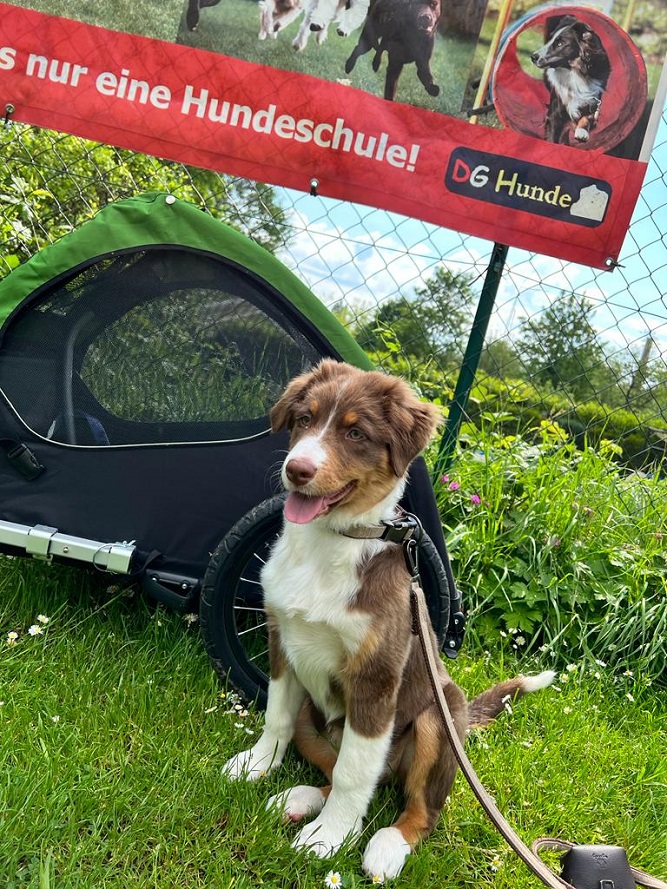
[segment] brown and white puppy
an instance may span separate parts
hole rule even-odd
[[[409,853],[434,828],[458,768],[437,713],[422,655],[411,629],[408,595],[410,581],[400,544],[346,537],[343,533],[394,518],[410,463],[429,442],[440,419],[436,407],[420,402],[401,379],[325,360],[313,371],[293,380],[271,413],[273,430],[291,429],[290,448],[281,471],[287,492],[284,527],[261,574],[269,631],[271,670],[264,730],[256,745],[226,762],[226,776],[254,780],[279,766],[292,739],[301,753],[324,772],[328,783],[323,787],[297,786],[273,798],[271,804],[280,808],[288,821],[312,820],[300,829],[293,846],[327,857],[358,835],[378,783],[393,776],[402,782],[407,804],[395,824],[376,831],[364,852],[363,869],[370,876],[388,879],[398,875]],[[441,664],[441,682],[461,738],[472,723],[485,724],[500,712],[508,699],[548,685],[554,674],[512,680],[487,691],[468,706],[464,695]]]

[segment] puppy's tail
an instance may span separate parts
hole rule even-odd
[[[469,729],[487,726],[505,709],[509,709],[510,703],[526,694],[543,689],[551,685],[556,675],[554,671],[546,671],[534,676],[519,676],[501,683],[485,691],[469,702],[468,712],[469,716],[468,723]]]

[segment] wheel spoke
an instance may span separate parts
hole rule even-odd
[[[249,633],[258,631],[267,626],[267,622],[265,621],[255,625],[239,632],[237,632],[237,636],[241,637]]]
[[[260,659],[268,656],[268,648],[267,648],[255,655],[249,657],[248,660],[251,662],[255,662]]]

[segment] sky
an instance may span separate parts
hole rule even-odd
[[[443,261],[452,270],[474,274],[481,285],[493,244],[412,219],[362,206],[283,190],[295,235],[287,253],[281,256],[328,306],[340,300],[359,311],[368,310],[384,297],[413,294]],[[609,273],[510,247],[487,339],[507,336],[525,316],[541,311],[564,290],[585,295],[596,305],[592,321],[612,351],[631,348],[638,353],[649,332],[654,341],[653,359],[661,355],[667,365],[667,109],[661,119],[645,180],[619,259],[621,267]]]

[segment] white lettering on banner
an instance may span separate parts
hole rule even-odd
[[[213,123],[269,135],[303,144],[311,143],[324,150],[346,153],[408,171],[414,172],[420,150],[420,144],[407,145],[391,142],[388,132],[368,133],[356,130],[341,116],[332,121],[317,121],[307,118],[300,119],[280,111],[276,104],[256,110],[247,105],[232,102],[212,95],[208,89],[186,84],[180,104],[180,113]],[[36,53],[30,53],[25,64],[25,73],[27,77],[75,88],[90,85],[102,96],[144,106],[151,106],[159,110],[170,110],[173,100],[171,88],[163,84],[153,84],[147,79],[134,76],[129,68],[123,68],[118,72],[108,70],[92,74],[88,84],[84,83],[90,68],[74,62],[52,58]],[[0,46],[0,71],[10,71],[17,66],[17,50],[10,46]]]
[[[4,47],[0,47],[0,70],[12,70],[15,65],[17,50],[11,47],[6,46]]]
[[[120,77],[111,72],[103,72],[97,76],[95,83],[97,91],[102,95],[123,99],[145,105],[150,104],[159,109],[168,110],[171,100],[171,91],[167,86],[159,84],[151,87],[147,81],[131,78],[129,69],[122,69]]]
[[[47,79],[52,82],[65,84],[75,87],[79,85],[79,81],[82,76],[88,73],[88,68],[75,63],[71,63],[67,61],[62,62],[57,59],[51,59],[32,53],[28,58],[26,69],[27,76],[35,76],[39,79]]]
[[[316,122],[311,119],[297,119],[288,114],[278,114],[275,103],[256,111],[246,105],[237,104],[211,96],[207,88],[198,89],[188,83],[185,88],[180,110],[183,115],[191,115],[217,123],[249,130],[300,143],[312,143],[320,148],[348,153],[380,162],[385,162],[393,167],[411,172],[415,170],[420,148],[418,144],[409,145],[391,144],[389,134],[383,132],[379,136],[357,131],[347,125],[345,119],[339,117],[333,122]]]

